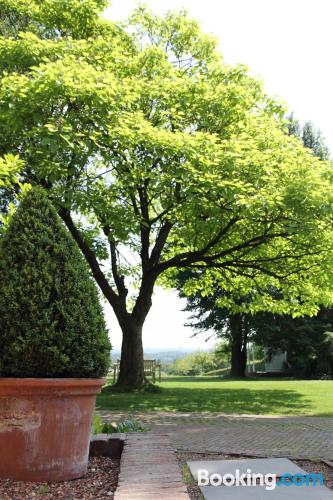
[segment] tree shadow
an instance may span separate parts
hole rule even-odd
[[[164,387],[160,394],[109,394],[105,389],[98,398],[98,409],[137,411],[205,412],[221,412],[230,414],[277,415],[289,415],[300,416],[306,414],[315,414],[313,402],[303,394],[291,389],[271,388],[257,389],[242,387],[219,386],[215,388],[202,388],[193,383],[191,387]],[[325,415],[333,416],[333,411]],[[178,380],[184,383],[184,377]]]
[[[257,379],[246,377],[232,377],[228,375],[220,376],[203,376],[205,375],[197,376],[175,376],[171,375],[162,379],[162,382],[171,382],[192,383],[196,383],[217,382],[240,381],[245,382],[249,381],[252,382]],[[268,379],[258,379],[267,381]]]

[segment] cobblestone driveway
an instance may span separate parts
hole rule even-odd
[[[196,413],[132,412],[133,417],[138,420],[149,425],[154,432],[161,432],[170,434],[172,444],[178,450],[195,452],[237,454],[256,456],[285,457],[305,459],[324,459],[333,460],[333,418],[313,417],[271,417],[227,415],[216,413],[204,414]],[[127,414],[123,412],[98,411],[104,420],[117,421],[123,418]]]

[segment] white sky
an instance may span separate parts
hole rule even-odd
[[[215,34],[220,41],[220,48],[227,63],[245,63],[253,74],[258,75],[265,83],[267,91],[282,98],[301,121],[310,120],[323,132],[327,145],[333,154],[333,60],[332,56],[333,42],[332,32],[333,10],[333,0],[157,0],[146,0],[146,4],[160,14],[170,9],[187,8],[192,16],[201,22],[204,31]],[[158,290],[154,297],[152,309],[146,323],[144,333],[144,347],[175,347],[204,348],[211,344],[206,344],[202,335],[194,339],[190,339],[191,331],[183,326],[186,315],[179,311],[185,306],[174,293]],[[115,20],[126,18],[138,3],[133,0],[113,0],[107,16]],[[121,334],[111,313],[107,312],[114,347],[119,347],[121,343]]]

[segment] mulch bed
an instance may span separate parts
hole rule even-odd
[[[82,478],[70,481],[63,482],[41,483],[17,482],[9,480],[0,480],[0,500],[27,500],[38,499],[47,500],[51,499],[72,500],[100,500],[113,499],[118,480],[120,460],[118,459],[103,457],[93,457],[89,459],[89,464],[87,474]]]
[[[177,453],[179,464],[183,472],[184,482],[186,483],[189,496],[191,500],[202,500],[203,498],[199,488],[192,477],[186,463],[188,461],[202,460],[241,459],[248,459],[251,457],[245,456],[218,454],[211,454],[184,452],[179,452]],[[325,480],[325,486],[333,490],[333,468],[321,462],[317,462],[308,460],[291,460],[293,461],[307,472],[322,473]]]

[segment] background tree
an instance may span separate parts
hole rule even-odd
[[[46,187],[63,220],[82,251],[101,290],[113,309],[123,333],[119,385],[133,390],[144,385],[142,329],[151,305],[155,283],[170,280],[174,271],[189,268],[203,269],[199,280],[186,283],[186,294],[199,287],[208,290],[217,279],[224,290],[233,290],[233,297],[224,297],[224,305],[243,311],[242,299],[254,285],[263,290],[272,285],[280,291],[279,300],[264,292],[257,295],[251,306],[252,310],[272,308],[276,310],[314,311],[317,303],[331,300],[332,203],[331,196],[331,173],[326,165],[304,150],[297,140],[285,135],[281,106],[266,95],[258,81],[250,77],[243,66],[230,67],[224,64],[212,38],[201,33],[199,25],[183,12],[157,17],[142,8],[137,9],[124,29],[98,16],[106,2],[95,0],[44,1],[28,0],[1,0],[3,35],[0,39],[0,153],[19,153],[26,165],[21,174],[23,180]],[[13,18],[20,21],[21,31],[14,34],[8,30]]]
[[[230,308],[218,306],[219,300],[224,296],[229,297],[231,293],[227,293],[217,285],[213,287],[213,292],[208,294],[202,295],[202,291],[198,290],[189,296],[186,296],[183,291],[184,287],[189,279],[195,280],[196,276],[194,271],[180,271],[177,277],[177,287],[180,297],[186,297],[187,301],[184,311],[190,313],[190,320],[185,325],[200,333],[214,332],[217,338],[224,339],[230,347],[230,375],[236,377],[245,377],[246,366],[247,362],[247,345],[253,336],[252,324],[251,322],[252,316],[248,314],[239,312],[234,314]]]
[[[215,357],[213,352],[199,351],[194,353],[191,353],[176,360],[173,365],[169,368],[169,372],[173,374],[190,376],[197,375],[201,375],[214,369],[217,368],[216,361]]]
[[[320,129],[316,128],[311,121],[306,121],[303,126],[300,123],[294,116],[293,113],[286,117],[288,133],[293,136],[295,136],[300,139],[305,147],[311,150],[314,155],[322,160],[330,160],[330,152],[328,148],[325,143],[324,138]]]
[[[312,317],[294,318],[289,315],[277,315],[270,313],[259,313],[254,319],[257,341],[268,350],[269,356],[280,350],[286,351],[289,368],[294,375],[305,378],[322,375],[332,375],[332,338],[331,333],[333,308],[321,308],[318,313]],[[312,150],[313,155],[323,160],[329,160],[330,152],[324,141],[321,131],[314,126],[311,121],[306,121],[302,127],[292,114],[287,118],[288,133],[300,139],[305,147]]]
[[[225,355],[225,349],[229,345],[230,353],[230,375],[237,377],[245,377],[247,361],[247,346],[249,342],[265,348],[269,357],[280,351],[287,352],[288,369],[290,374],[302,378],[309,378],[322,375],[333,376],[333,339],[332,335],[333,319],[333,308],[321,308],[316,316],[295,318],[287,314],[282,315],[269,312],[258,312],[254,315],[247,313],[239,313],[233,314],[231,309],[217,305],[224,292],[216,286],[213,294],[203,297],[199,291],[187,298],[187,303],[184,310],[191,314],[190,319],[185,325],[201,334],[211,332],[219,339],[223,339],[226,343],[223,347],[221,360]],[[179,280],[178,284],[180,296],[184,297],[182,290],[187,278],[187,272],[183,273],[184,281]],[[182,362],[181,366],[191,366],[190,359]]]
[[[325,349],[330,353],[330,337],[326,335],[328,309],[322,309],[316,317],[294,318],[287,314],[282,315],[266,312],[253,315],[246,312],[233,313],[233,308],[219,306],[222,297],[228,298],[232,297],[233,292],[226,292],[216,282],[209,296],[198,288],[191,296],[186,296],[183,291],[186,283],[189,279],[195,280],[198,275],[193,271],[179,271],[176,281],[178,291],[181,297],[187,298],[187,304],[184,310],[191,313],[191,321],[185,325],[201,332],[213,331],[217,337],[225,339],[230,346],[231,353],[230,370],[231,376],[245,377],[247,360],[247,343],[252,340],[267,348],[270,355],[279,350],[286,350],[293,372],[303,376],[311,376],[320,365],[325,370],[330,372],[330,355],[324,355]],[[328,159],[330,155],[329,151],[324,142],[321,132],[308,120],[303,127],[292,114],[286,117],[287,131],[289,135],[297,137],[307,149],[311,149],[313,155],[322,160]],[[250,294],[240,300],[240,302],[252,302],[253,292],[259,292],[254,288]],[[272,288],[270,293],[275,294],[276,290]]]
[[[254,327],[256,334],[256,342],[260,345],[266,347],[268,356],[274,355],[277,352],[287,352],[287,364],[285,368],[289,373],[299,378],[310,378],[322,376],[333,376],[333,336],[332,332],[333,322],[333,309],[328,309],[322,308],[317,315],[313,317],[293,318],[288,315],[277,315],[270,313],[259,313],[254,318]]]

